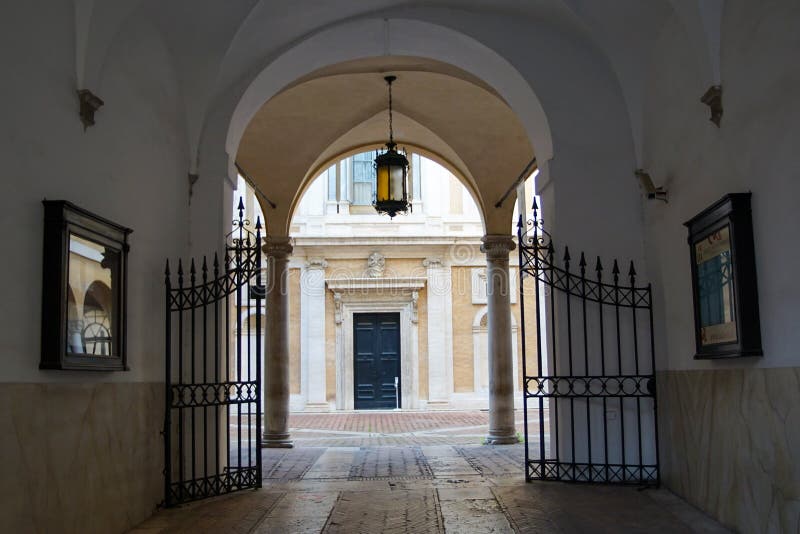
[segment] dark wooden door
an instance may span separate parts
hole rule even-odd
[[[399,405],[400,385],[400,313],[365,313],[354,315],[354,381],[355,409],[392,409]],[[397,378],[397,387],[394,386]]]

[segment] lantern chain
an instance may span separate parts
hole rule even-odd
[[[387,76],[384,78],[388,85],[389,89],[389,135],[390,133],[389,145],[390,147],[394,146],[393,135],[393,116],[392,107],[393,103],[392,96],[392,82],[396,80],[396,76]]]

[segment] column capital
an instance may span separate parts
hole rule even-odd
[[[311,258],[306,261],[305,265],[306,269],[312,270],[324,270],[328,265],[327,261],[323,258]]]
[[[481,251],[485,253],[488,259],[498,259],[503,258],[507,259],[510,251],[514,250],[516,246],[512,237],[510,234],[487,234],[482,237]]]
[[[293,252],[292,239],[287,236],[267,236],[262,251],[268,256],[280,259],[286,259]]]

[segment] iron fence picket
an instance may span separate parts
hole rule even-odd
[[[172,284],[168,262],[165,271],[165,303],[166,313],[165,360],[164,477],[165,505],[170,506],[242,489],[260,487],[262,467],[259,449],[261,429],[261,294],[256,290],[255,363],[251,361],[253,349],[250,338],[246,350],[242,351],[242,336],[246,334],[242,321],[243,293],[250,305],[253,281],[260,287],[261,249],[261,224],[258,220],[254,232],[246,228],[250,223],[244,217],[244,205],[240,202],[236,227],[229,237],[222,269],[217,255],[214,256],[213,273],[210,279],[207,259],[203,257],[199,277],[194,260],[190,262],[188,286],[184,284],[183,260],[178,260],[177,287]],[[231,316],[234,311],[236,315],[235,339],[231,339]],[[243,423],[247,425],[246,444],[242,430]],[[230,431],[233,424],[238,427],[235,435]],[[235,439],[235,458],[230,453]],[[245,367],[241,358],[246,356],[248,360]]]
[[[525,308],[522,278],[526,275],[535,285],[536,305],[537,375],[529,375],[523,354],[526,480],[538,479],[612,483],[659,484],[655,368],[655,350],[652,313],[652,289],[650,285],[641,287],[636,285],[636,272],[632,262],[628,273],[629,285],[620,284],[618,262],[614,260],[611,284],[603,281],[603,268],[599,256],[596,262],[594,279],[587,276],[585,255],[581,252],[578,273],[572,273],[570,250],[565,247],[561,266],[557,265],[554,242],[538,219],[538,207],[534,201],[532,220],[525,222],[521,216],[518,226],[521,307]],[[539,446],[531,451],[528,422],[531,398],[538,398]],[[606,360],[614,350],[607,350],[607,312],[616,338],[616,365]],[[542,324],[549,321],[549,372],[544,371]],[[550,422],[549,447],[545,447],[545,400],[553,416]],[[650,338],[649,351],[639,346],[645,332]],[[640,322],[638,314],[647,310],[649,322]],[[610,418],[613,403],[619,411],[619,418]],[[522,343],[525,348],[526,324],[522,322]],[[559,413],[559,404],[567,402],[566,412]],[[583,349],[582,363],[575,358]],[[543,287],[545,299],[539,297]],[[649,361],[644,363],[648,351]]]

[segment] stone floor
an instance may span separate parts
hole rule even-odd
[[[726,532],[719,524],[665,490],[542,482],[525,484],[523,476],[524,445],[484,446],[479,444],[486,431],[487,415],[481,412],[427,414],[400,412],[358,414],[294,414],[290,420],[296,449],[263,449],[263,487],[162,511],[132,531],[137,534],[222,532],[249,533],[371,533],[388,532],[429,533],[456,532],[460,533],[519,532],[529,533]]]

